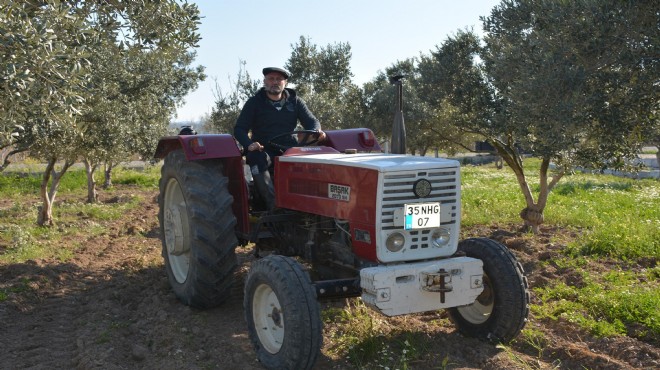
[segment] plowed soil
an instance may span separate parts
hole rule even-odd
[[[233,297],[220,307],[203,311],[190,308],[177,301],[168,284],[162,261],[157,214],[157,192],[119,186],[112,196],[101,196],[102,203],[120,202],[137,196],[142,200],[139,207],[127,213],[119,220],[100,222],[105,231],[99,235],[88,236],[84,233],[64,233],[66,229],[77,228],[82,231],[92,226],[85,218],[74,224],[54,226],[62,229],[64,235],[78,235],[51,242],[50,248],[61,248],[67,245],[76,245],[74,256],[65,262],[54,260],[38,260],[0,266],[0,288],[9,293],[0,304],[0,369],[261,369],[248,340],[242,305],[242,282],[253,256],[249,248],[237,250],[241,264]],[[660,368],[660,351],[656,343],[625,337],[602,339],[594,338],[568,322],[530,318],[527,327],[543,333],[545,343],[540,350],[521,339],[504,348],[461,336],[448,322],[443,312],[384,319],[389,324],[420,332],[428,339],[423,356],[408,362],[408,368],[419,369],[621,369]],[[465,236],[487,236],[497,239],[512,249],[525,268],[531,287],[558,280],[579,285],[578,274],[539,262],[551,260],[564,246],[556,240],[568,241],[575,236],[561,229],[545,229],[535,237],[518,233],[514,224],[464,230]],[[317,364],[317,369],[352,369],[355,365],[331,349],[335,345],[328,338],[335,328],[330,321],[325,326],[324,348]],[[0,200],[0,209],[11,208],[16,201],[38,203],[37,199]],[[346,301],[322,303],[322,307],[344,305]],[[602,270],[606,264],[588,267]],[[0,254],[7,247],[0,245]]]

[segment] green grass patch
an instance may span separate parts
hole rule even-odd
[[[548,203],[544,213],[545,223],[567,227],[575,227],[582,230],[580,238],[570,245],[570,252],[575,255],[586,255],[605,256],[623,259],[660,258],[660,182],[651,179],[639,180],[620,178],[609,175],[587,174],[566,175],[550,194]],[[462,225],[467,226],[497,223],[523,223],[518,214],[526,206],[514,174],[508,169],[497,170],[490,166],[465,166],[462,171]],[[528,181],[536,198],[538,194],[538,160],[529,160],[524,163],[531,165],[526,170]]]
[[[569,245],[569,252],[573,254],[603,256],[626,260],[651,257],[660,259],[660,182],[653,180],[635,180],[619,178],[607,175],[592,175],[580,174],[568,178],[551,193],[545,219],[553,224],[577,226],[584,229],[579,238]]]
[[[490,166],[467,166],[462,168],[462,226],[468,226],[490,224],[494,222],[507,223],[516,223],[521,222],[519,214],[525,205],[514,175],[509,169],[498,170]]]
[[[544,214],[546,224],[577,230],[577,237],[563,249],[564,257],[551,261],[559,268],[577,271],[583,282],[571,286],[562,282],[534,290],[543,303],[531,306],[535,316],[541,318],[562,319],[579,326],[596,336],[610,336],[627,335],[651,342],[660,341],[660,273],[655,263],[660,256],[660,182],[652,179],[636,180],[607,175],[579,173],[565,176],[550,194]],[[526,206],[514,174],[507,168],[498,171],[491,166],[473,167],[468,165],[462,169],[463,226],[499,223],[523,224],[518,213]],[[536,198],[538,194],[538,176],[539,160],[525,161],[527,180]],[[538,333],[524,332],[521,337],[525,343],[540,352],[544,345]],[[601,272],[590,266],[590,261],[608,266]],[[616,266],[627,265],[636,268],[610,271],[612,263]]]
[[[0,238],[7,246],[0,256],[0,263],[22,263],[29,260],[54,258],[64,262],[74,257],[74,252],[79,247],[79,243],[70,243],[64,247],[54,248],[50,247],[54,242],[60,240],[64,234],[60,229],[39,227],[35,225],[26,226],[8,225],[0,227],[2,234]]]
[[[113,198],[114,189],[102,190],[109,200],[105,203],[84,204],[84,194],[86,194],[86,175],[84,169],[76,169],[64,174],[53,208],[54,227],[39,227],[36,223],[39,208],[42,204],[39,198],[40,176],[21,173],[0,173],[0,195],[12,199],[21,199],[0,210],[0,243],[3,247],[0,254],[0,263],[19,263],[35,259],[56,259],[60,261],[67,261],[74,257],[76,251],[80,246],[80,241],[106,232],[105,222],[120,219],[126,212],[140,205],[141,197],[122,192]],[[155,165],[139,172],[118,167],[115,172],[117,183],[134,185],[143,188],[157,188],[159,169]],[[51,245],[65,245],[55,248]],[[59,242],[66,238],[64,243]]]
[[[387,323],[385,319],[377,315],[361,301],[355,300],[349,300],[349,304],[343,308],[330,308],[322,311],[322,318],[325,323],[332,324],[333,330],[330,334],[332,346],[330,350],[332,354],[345,358],[356,368],[374,368],[407,369],[411,368],[410,363],[428,353],[425,343],[427,339],[421,333],[402,330]]]
[[[23,195],[38,195],[43,177],[43,168],[28,166],[16,171],[9,171],[0,173],[0,196],[12,197]],[[112,172],[112,184],[135,185],[142,188],[157,188],[160,175],[160,165],[150,165],[146,164],[141,170],[133,170],[120,165],[114,168]],[[58,194],[75,193],[80,193],[86,191],[87,187],[87,176],[84,168],[76,167],[78,168],[70,168],[62,177],[58,189]],[[94,177],[98,187],[103,184],[104,176],[102,171],[97,170]]]
[[[158,188],[158,185],[160,177],[160,165],[147,165],[144,169],[137,171],[120,166],[114,169],[112,180],[114,184],[136,185],[141,187],[150,188]]]
[[[41,178],[35,175],[19,173],[0,173],[0,196],[8,198],[25,195],[37,195],[40,188]]]
[[[660,283],[660,266],[639,271],[612,270],[601,275],[595,274],[582,270],[582,284],[570,285],[562,282],[546,287],[533,289],[538,297],[544,302],[540,305],[533,305],[532,310],[538,318],[563,319],[583,327],[595,336],[609,336],[626,335],[640,339],[652,341],[660,339]],[[567,259],[564,264],[572,264]]]
[[[103,221],[101,220],[115,220],[120,218],[128,210],[133,209],[139,205],[141,200],[138,196],[122,196],[118,201],[110,203],[94,203],[72,202],[61,203],[54,208],[54,215],[59,222],[71,222],[82,219]],[[89,226],[95,226],[93,224]]]

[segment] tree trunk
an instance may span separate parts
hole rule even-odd
[[[539,231],[539,227],[544,221],[544,217],[543,213],[544,209],[535,204],[531,204],[533,205],[529,205],[520,212],[520,217],[523,219],[524,223],[523,229],[526,231],[530,231],[536,235]]]
[[[521,211],[520,215],[525,224],[525,229],[529,230],[536,234],[539,232],[539,227],[544,221],[544,217],[543,213],[546,206],[549,194],[563,176],[565,171],[559,171],[552,177],[550,182],[548,182],[548,171],[550,163],[550,158],[543,158],[539,172],[539,182],[540,188],[538,196],[538,202],[527,203],[527,207]]]
[[[42,176],[42,180],[40,188],[40,196],[42,201],[42,205],[39,209],[37,224],[41,226],[52,226],[53,222],[52,217],[52,213],[51,200],[48,194],[48,184],[50,180],[51,171],[54,169],[55,160],[51,159],[48,163],[46,168]]]
[[[64,174],[73,163],[66,160],[59,174],[55,169],[55,165],[57,161],[57,158],[50,158],[48,161],[47,166],[43,174],[40,189],[40,195],[43,202],[38,214],[37,223],[40,226],[53,226],[52,208],[61,179]],[[50,189],[48,186],[50,181]]]
[[[85,165],[86,170],[87,182],[87,203],[96,203],[98,200],[98,194],[96,188],[96,183],[94,178],[94,174],[98,164],[92,162],[86,158],[83,161]]]
[[[113,163],[109,162],[105,162],[104,167],[104,181],[103,188],[106,189],[110,188],[112,185],[112,170],[114,167]]]
[[[548,184],[548,171],[550,163],[550,158],[543,158],[539,172],[539,182],[540,188],[537,202],[535,202],[532,192],[528,184],[524,173],[523,160],[511,141],[505,143],[501,141],[492,142],[497,152],[513,171],[516,176],[518,183],[526,202],[526,207],[519,213],[524,222],[523,229],[538,234],[540,225],[544,222],[544,217],[543,213],[546,205],[549,193],[554,187],[564,174],[563,170],[553,176],[551,181]]]

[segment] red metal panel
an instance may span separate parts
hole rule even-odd
[[[335,148],[338,152],[344,152],[348,149],[354,149],[360,152],[381,152],[382,150],[377,141],[372,131],[366,128],[354,128],[356,129],[331,130],[325,131],[327,137],[326,140],[318,144]],[[372,140],[364,140],[369,138]]]
[[[154,158],[164,158],[170,151],[182,148],[188,160],[194,160],[231,157],[236,156],[241,156],[241,153],[236,142],[232,136],[228,134],[204,134],[200,135],[182,135],[165,137],[160,140],[155,153]]]
[[[378,174],[375,170],[330,164],[307,162],[284,162],[276,158],[275,179],[276,201],[278,207],[301,211],[350,221],[351,227],[351,232],[354,237],[354,228],[369,232],[370,242],[354,240],[354,251],[358,256],[371,260],[376,260],[375,233]],[[345,189],[350,187],[350,194],[347,200],[332,199],[330,192],[336,188]],[[331,189],[331,185],[339,186]]]

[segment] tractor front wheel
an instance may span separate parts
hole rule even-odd
[[[322,332],[319,306],[314,289],[308,275],[296,261],[288,257],[277,255],[270,255],[253,263],[245,283],[244,308],[250,338],[256,351],[258,359],[268,369],[308,369],[312,368],[319,354],[322,341]]]
[[[510,251],[503,245],[493,240],[484,238],[473,238],[461,241],[458,246],[458,250],[464,252],[467,256],[482,260],[484,272],[483,281],[484,290],[472,304],[449,309],[450,318],[455,324],[460,332],[468,336],[496,342],[508,342],[515,338],[525,325],[529,311],[529,300],[528,285],[521,266]]]

